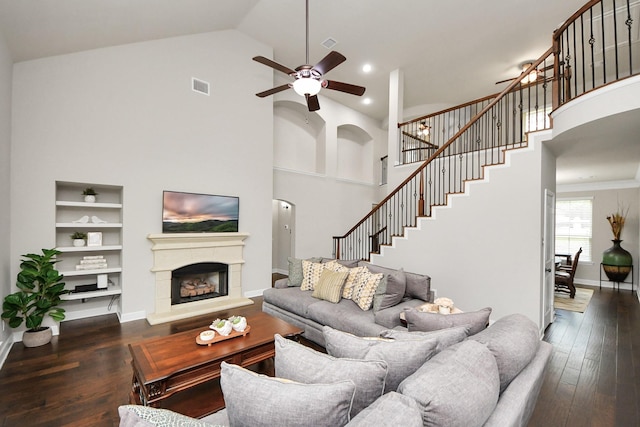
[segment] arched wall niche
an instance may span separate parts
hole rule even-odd
[[[288,100],[274,101],[274,166],[286,169],[304,172],[324,174],[326,167],[325,163],[326,141],[326,124],[323,118],[314,112],[309,112],[306,105]]]
[[[339,125],[337,131],[337,169],[336,173],[338,178],[370,183],[374,183],[374,166],[376,163],[374,160],[374,141],[373,137],[360,127],[352,124]]]

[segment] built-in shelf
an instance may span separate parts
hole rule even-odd
[[[63,296],[66,319],[71,320],[92,316],[101,315],[120,311],[120,304],[118,296],[122,294],[122,258],[123,242],[122,238],[123,216],[123,187],[119,186],[89,183],[65,182],[56,182],[55,218],[56,246],[59,251],[57,268],[64,277],[65,286],[68,291],[96,284],[106,276],[108,286],[97,290],[70,293]],[[102,242],[102,246],[71,246],[72,242],[70,238],[74,231],[94,234]],[[103,259],[108,268],[95,268],[88,270],[76,270],[76,265],[87,264],[86,260]],[[95,202],[84,202],[83,190],[91,186],[98,193]],[[97,216],[96,221],[105,221],[95,223],[90,221]]]
[[[123,204],[117,203],[99,203],[97,202],[93,203],[70,201],[57,201],[55,206],[74,207],[84,208],[91,209],[96,208],[117,209],[121,209]]]
[[[93,291],[80,292],[76,292],[62,295],[60,299],[68,301],[78,300],[82,300],[90,298],[95,298],[108,296],[119,295],[123,292],[120,286],[110,286],[106,289],[102,289]]]
[[[123,269],[120,267],[115,267],[111,268],[107,268],[88,270],[82,270],[60,271],[63,276],[68,277],[82,276],[102,274],[115,273],[120,273]]]
[[[121,228],[123,224],[119,223],[75,223],[56,223],[56,228],[90,228],[94,229],[115,228]]]
[[[61,252],[66,253],[73,253],[90,252],[113,251],[122,250],[122,245],[107,245],[103,246],[92,246],[70,247],[57,247],[56,249]]]

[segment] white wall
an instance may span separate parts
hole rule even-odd
[[[511,165],[486,168],[486,180],[467,183],[467,193],[449,198],[449,206],[436,209],[433,219],[420,219],[418,228],[407,230],[406,238],[394,239],[392,247],[383,247],[381,254],[372,256],[373,263],[412,272],[427,274],[432,278],[432,288],[437,289],[437,296],[451,297],[458,308],[464,311],[474,311],[488,306],[493,308],[491,319],[495,320],[512,313],[522,313],[540,326],[542,265],[541,261],[543,184],[541,179],[543,150],[541,144],[532,144],[530,148],[511,151],[507,158]]]
[[[386,132],[380,127],[380,123],[320,95],[321,109],[314,113],[305,112],[304,100],[291,91],[285,91],[277,96],[277,107],[274,129],[276,146],[291,147],[287,152],[287,166],[278,158],[274,174],[274,198],[287,201],[295,205],[295,257],[332,256],[333,235],[343,235],[370,210],[372,205],[380,201],[379,187],[380,169],[378,153],[386,149]],[[316,150],[295,150],[295,138],[304,136],[298,128],[306,126],[315,129],[306,133],[318,135]],[[358,165],[359,173],[351,179],[346,179],[339,171],[350,161]],[[312,153],[324,153],[324,159],[316,159],[323,167],[310,168],[308,159],[295,157]],[[340,147],[345,141],[339,134],[339,129],[348,129],[343,135],[349,139],[350,148]],[[354,148],[354,138],[361,149]],[[290,103],[297,103],[299,107],[292,107]],[[276,147],[276,153],[284,152]],[[280,111],[286,108],[288,113]]]
[[[11,251],[10,242],[10,148],[11,126],[11,87],[13,62],[1,31],[0,32],[0,200],[6,201],[0,204],[0,298],[2,299],[11,292],[10,255]],[[11,333],[3,319],[0,328],[0,367],[9,349]]]
[[[12,225],[11,265],[15,274],[20,254],[54,245],[54,184],[56,180],[124,185],[123,272],[122,310],[124,319],[140,318],[154,309],[151,243],[147,240],[148,233],[161,233],[161,199],[163,189],[240,196],[240,231],[249,233],[244,252],[243,291],[247,297],[270,285],[271,261],[272,142],[273,134],[272,104],[253,95],[272,83],[272,71],[250,60],[255,55],[271,56],[271,49],[236,31],[222,31],[113,47],[19,63],[15,65],[13,90],[12,187],[11,209]],[[191,77],[211,82],[211,96],[204,96],[191,90]],[[259,131],[246,133],[248,126]]]

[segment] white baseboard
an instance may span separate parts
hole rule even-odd
[[[251,291],[243,293],[243,295],[247,298],[259,297],[262,296],[264,289],[260,289],[260,290]]]
[[[1,369],[12,347],[13,343],[12,334],[9,334],[7,340],[0,342],[0,369]]]
[[[632,291],[632,283],[620,283],[619,285],[612,282],[606,281],[602,281],[602,282],[594,280],[580,279],[575,279],[574,284],[578,286],[582,285],[594,287],[598,287],[613,289],[618,289],[623,290],[627,290]],[[637,288],[634,284],[634,291]]]
[[[137,320],[142,320],[146,319],[146,311],[136,311],[138,312],[126,313],[118,313],[119,317],[120,323],[124,323]]]

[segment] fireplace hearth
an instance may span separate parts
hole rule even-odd
[[[152,242],[153,262],[152,272],[155,276],[155,312],[147,314],[147,321],[152,325],[206,314],[222,310],[253,304],[252,300],[243,296],[242,287],[242,267],[244,263],[243,254],[244,241],[249,235],[245,233],[232,233],[176,233],[152,234],[147,237]],[[182,279],[185,284],[185,289],[196,290],[196,296],[181,297],[179,303],[174,303],[172,292],[174,285],[173,277],[176,271],[188,277]],[[205,295],[203,282],[207,282],[210,292]]]

